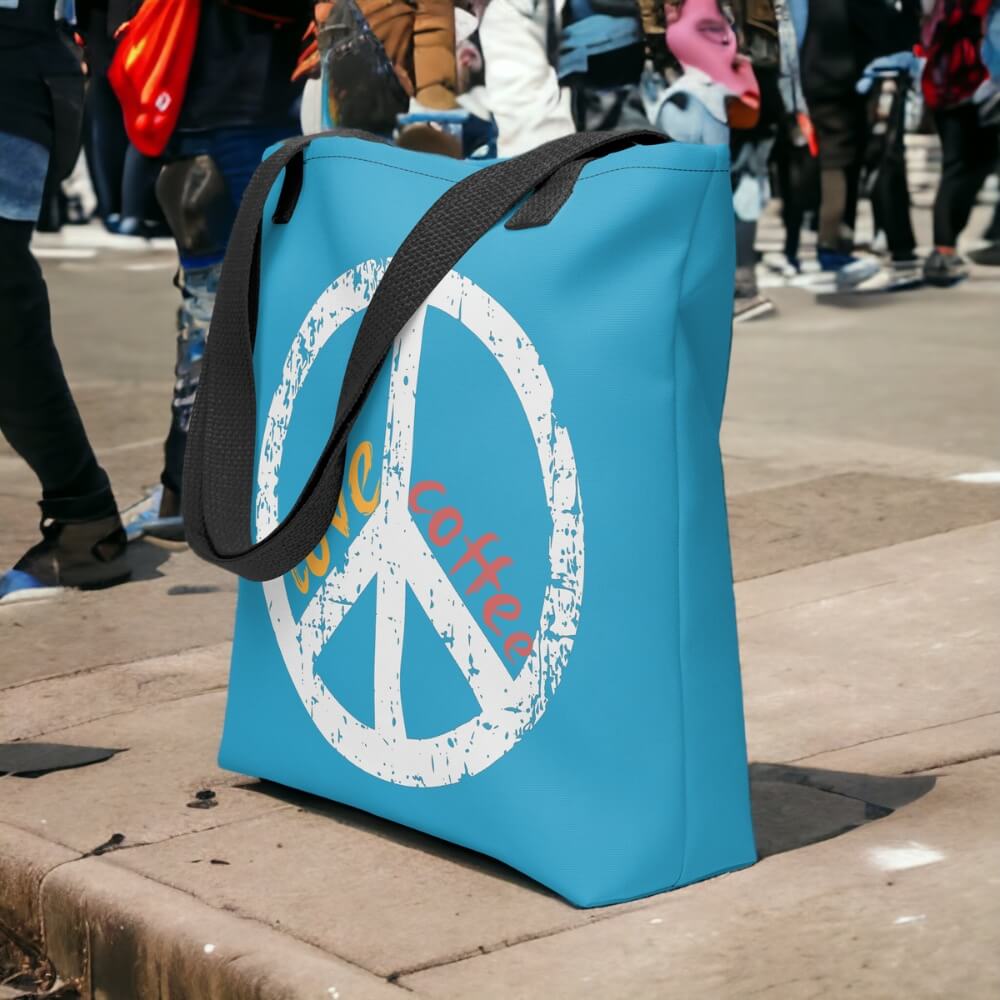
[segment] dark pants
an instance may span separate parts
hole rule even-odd
[[[43,516],[66,521],[82,521],[114,514],[116,507],[107,476],[95,457],[69,389],[52,336],[47,288],[41,270],[29,247],[33,223],[0,219],[0,355],[4,359],[0,369],[0,430],[16,452],[22,456],[41,481],[43,496],[41,505]]]
[[[897,77],[895,81],[895,90],[886,120],[879,123],[879,134],[871,137],[869,166],[870,194],[876,227],[885,233],[893,261],[909,261],[914,259],[916,242],[911,222],[910,205],[905,159],[904,128],[905,103],[909,82],[909,77]],[[873,100],[878,101],[877,93]]]
[[[171,423],[164,448],[165,458],[161,481],[165,487],[177,494],[181,493],[184,456],[191,411],[200,375],[200,363],[209,320],[214,306],[215,290],[222,253],[195,254],[179,249],[181,267],[177,280],[183,298],[179,316],[178,354]],[[253,174],[267,148],[294,133],[294,126],[252,126],[224,128],[176,134],[165,156],[166,161],[182,160],[205,154],[211,156],[224,177],[233,215]],[[218,245],[223,248],[228,241],[228,231],[218,235]]]
[[[87,29],[87,59],[90,70],[90,79],[86,95],[87,115],[84,136],[84,146],[89,170],[97,199],[99,217],[106,220],[109,215],[121,213],[122,178],[128,141],[124,125],[122,109],[107,77],[107,73],[114,54],[115,44],[108,29],[106,10],[92,10]]]
[[[954,108],[936,111],[934,117],[942,147],[942,170],[933,210],[934,244],[939,247],[954,248],[968,221],[979,191],[989,175],[997,166],[998,127],[984,128],[980,125],[976,108],[971,103]]]
[[[146,221],[162,221],[162,213],[156,199],[155,188],[157,177],[163,165],[160,159],[146,156],[130,143],[125,154],[121,182],[121,213],[124,218]]]
[[[806,213],[817,211],[820,199],[819,168],[816,160],[805,143],[799,141],[798,128],[794,121],[788,120],[780,128],[775,146],[774,157],[777,170],[778,193],[781,199],[781,215],[785,233],[784,254],[791,261],[797,261],[799,254],[801,232]]]
[[[983,238],[992,242],[1000,242],[1000,201],[998,201],[991,221],[983,235]]]
[[[121,214],[122,179],[128,140],[124,128],[121,109],[106,76],[95,75],[89,84],[87,96],[87,117],[84,143],[88,166],[98,203],[97,210],[99,217],[106,220],[110,214]]]
[[[855,224],[860,177],[864,158],[867,129],[867,104],[865,98],[852,92],[837,100],[813,101],[806,95],[818,143],[821,177],[821,197],[818,242],[819,248],[849,254],[853,249]]]

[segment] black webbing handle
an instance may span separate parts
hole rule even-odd
[[[545,200],[566,198],[576,177],[575,163],[639,144],[668,142],[663,134],[643,129],[620,133],[578,133],[551,142],[518,157],[486,167],[450,187],[419,220],[392,259],[367,308],[346,367],[332,430],[314,469],[291,510],[270,535],[254,543],[251,533],[251,501],[253,496],[256,411],[253,360],[259,274],[260,221],[266,199],[277,176],[316,136],[293,138],[260,165],[249,184],[236,219],[225,258],[187,442],[183,486],[183,510],[187,539],[201,557],[251,580],[268,580],[287,573],[319,545],[334,516],[343,478],[347,436],[397,335],[461,257],[523,198],[553,179]]]

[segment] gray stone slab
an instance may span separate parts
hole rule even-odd
[[[293,808],[252,821],[109,856],[110,860],[243,916],[267,922],[293,936],[386,977],[403,968],[445,962],[486,949],[501,948],[520,939],[554,933],[598,918],[594,911],[579,911],[503,866],[463,850],[351,810],[315,803],[323,812],[303,811]],[[210,864],[212,859],[228,861],[227,865]]]
[[[985,886],[999,868],[1000,848],[994,833],[1000,823],[1000,760],[959,765],[937,775],[935,790],[885,819],[801,850],[774,856],[749,869],[662,896],[644,908],[577,929],[403,977],[401,982],[430,997],[456,1000],[525,997],[651,1000],[666,997],[702,998],[772,996],[789,1000],[845,995],[890,1000],[902,997],[954,997],[988,1000],[1000,992],[1000,893]]]
[[[305,798],[311,806],[110,856],[109,860],[248,917],[268,922],[301,939],[387,977],[402,970],[441,964],[467,955],[503,948],[521,940],[557,933],[649,904],[649,900],[596,911],[576,910],[512,871],[477,855],[351,810]],[[927,792],[934,782],[924,777],[876,778],[804,768],[751,768],[755,827],[762,856],[796,850],[881,818],[892,810],[871,806],[877,800],[907,803]]]
[[[49,287],[55,339],[72,382],[107,381],[151,382],[164,386],[169,393],[175,357],[176,313],[181,294],[173,287],[171,270],[139,272],[126,270],[127,265],[137,260],[124,260],[114,254],[101,254],[90,266],[72,268],[55,261],[42,261]]]
[[[0,701],[0,740],[21,740],[30,739],[53,730],[76,726],[150,705],[212,690],[224,690],[227,680],[231,644],[223,643],[214,646],[186,651],[182,653],[20,684],[6,689]]]
[[[991,489],[972,484],[853,472],[826,476],[735,496],[728,503],[735,579],[744,580],[925,537],[972,525],[1000,519],[1000,488]]]
[[[1000,713],[994,712],[953,723],[925,728],[873,741],[866,741],[837,750],[804,758],[796,763],[812,767],[891,774],[920,771],[992,756],[1000,755]]]
[[[180,997],[203,1000],[388,1000],[414,995],[271,929],[203,904],[186,895],[92,857],[63,866],[47,878],[40,892],[48,955],[64,979],[76,978],[86,985],[87,996],[114,998]]]
[[[994,454],[967,454],[957,450],[937,451],[930,447],[910,446],[844,437],[831,428],[828,433],[812,433],[792,423],[777,427],[728,417],[724,422],[721,437],[726,475],[727,491],[732,495],[790,484],[837,473],[854,472],[945,480],[959,474],[997,469],[1000,457]]]
[[[44,952],[40,888],[45,877],[58,866],[79,857],[78,853],[39,837],[11,828],[0,822],[0,928],[6,928],[16,950],[28,955],[36,955]]]
[[[786,433],[818,435],[848,441],[915,448],[944,454],[957,452],[999,460],[996,432],[996,400],[1000,394],[1000,369],[996,364],[996,285],[977,281],[955,289],[924,289],[907,296],[868,296],[854,304],[816,303],[814,296],[792,289],[774,290],[779,312],[767,321],[736,327],[726,410],[726,420],[750,424],[759,439]]]
[[[136,576],[131,583],[106,590],[90,592],[67,592],[50,601],[14,603],[0,608],[0,688],[60,674],[70,674],[105,665],[147,659],[184,650],[217,644],[231,639],[235,600],[235,577],[201,561],[190,552],[143,542],[129,548]]]
[[[737,589],[748,740],[751,758],[763,762],[791,761],[902,733],[958,721],[1000,709],[1000,619],[996,616],[997,590],[996,566],[1000,560],[1000,525],[992,525],[910,543],[740,585]]]
[[[73,770],[56,772],[32,779],[16,777],[0,778],[0,814],[4,822],[85,854],[105,842],[115,833],[124,834],[124,850],[288,808],[279,801],[233,787],[240,777],[218,768],[215,761],[221,727],[225,693],[220,691],[168,701],[69,728],[54,727],[46,736],[64,743],[116,747],[124,750],[106,762]],[[218,806],[196,810],[187,806],[199,789],[214,789]]]

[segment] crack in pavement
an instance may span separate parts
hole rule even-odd
[[[831,753],[835,753],[887,740],[913,735],[994,716],[1000,716],[1000,711],[996,710],[986,712],[954,720],[949,720],[914,729],[876,736],[850,744],[812,752],[805,756],[786,761],[787,764],[802,764]],[[900,772],[904,773],[917,773],[915,772]]]
[[[808,600],[785,606],[738,617],[739,622],[749,621],[775,614],[780,614],[788,611],[863,592],[891,585],[897,583],[898,579],[894,578],[860,587],[828,594]],[[755,577],[746,581],[761,579],[766,577]]]
[[[228,683],[205,688],[135,706],[129,709],[74,722],[56,729],[47,729],[19,737],[17,741],[32,740],[41,737],[54,736],[82,726],[135,713],[142,710],[168,705],[190,698],[194,698],[227,690]]]
[[[958,766],[963,764],[980,760],[990,759],[994,757],[1000,756],[1000,749],[997,749],[954,759],[950,759],[925,767],[899,772],[903,775],[909,775],[925,773],[945,767]]]
[[[175,650],[168,651],[152,656],[139,659],[116,661],[93,665],[78,670],[61,673],[57,673],[38,678],[33,678],[10,685],[0,687],[0,692],[14,691],[33,684],[39,684],[48,681],[84,676],[103,670],[116,667],[126,667],[139,666],[175,656],[209,650],[231,645],[231,640],[221,640],[216,642],[183,647]]]

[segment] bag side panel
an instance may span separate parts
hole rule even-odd
[[[684,706],[687,833],[685,859],[680,885],[753,863],[756,859],[750,808],[743,711],[727,517],[719,437],[731,343],[734,260],[733,210],[728,175],[720,173],[710,177],[682,285],[676,346],[678,459],[680,654]],[[728,152],[720,146],[718,153],[724,163]]]

